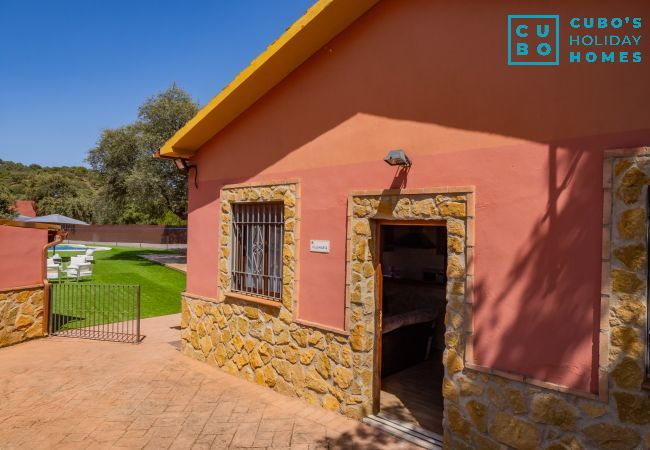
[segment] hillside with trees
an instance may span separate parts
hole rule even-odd
[[[187,174],[179,172],[172,161],[153,159],[151,154],[198,112],[198,106],[184,90],[172,85],[169,89],[148,99],[139,107],[137,121],[115,129],[107,129],[102,132],[96,146],[88,152],[87,161],[91,167],[43,167],[35,164],[29,165],[0,160],[0,217],[11,216],[11,205],[17,200],[35,200],[37,215],[61,214],[96,224],[153,224],[176,225],[184,224],[187,217]]]
[[[0,209],[7,215],[8,210],[15,200],[34,200],[36,204],[37,214],[42,215],[57,213],[87,221],[93,219],[94,202],[98,188],[99,177],[95,171],[82,167],[44,167],[34,164],[28,166],[18,163],[0,160]]]

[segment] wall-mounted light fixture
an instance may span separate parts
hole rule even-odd
[[[180,158],[176,158],[175,157],[174,162],[179,171],[184,172],[189,171],[192,167],[196,167],[191,165],[190,165],[187,159]]]
[[[197,180],[198,174],[198,167],[195,165],[191,165],[187,159],[181,158],[174,158],[174,162],[179,171],[182,172],[188,173],[188,177],[190,169],[195,169],[194,178],[194,183],[196,188],[198,188],[198,184]]]
[[[179,171],[189,174],[190,169],[195,169],[194,180],[195,187],[198,188],[198,183],[197,179],[198,175],[198,167],[189,163],[188,159],[171,157],[162,156],[159,150],[153,152],[152,157],[158,159],[172,159],[175,165]]]
[[[406,154],[404,150],[400,149],[395,150],[391,150],[384,159],[386,163],[392,166],[410,167],[412,163]]]

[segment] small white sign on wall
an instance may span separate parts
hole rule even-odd
[[[310,250],[311,252],[322,253],[329,253],[330,251],[330,241],[328,240],[310,240]]]

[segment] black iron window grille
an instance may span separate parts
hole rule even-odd
[[[284,206],[282,202],[267,202],[263,203],[233,203],[231,273],[231,291],[239,293],[268,298],[275,300],[281,300],[282,292],[282,267],[284,224]]]

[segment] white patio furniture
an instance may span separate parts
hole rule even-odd
[[[83,278],[92,278],[92,267],[90,263],[77,261],[70,264],[65,271],[67,277],[76,279],[78,281]]]
[[[78,281],[79,277],[79,269],[77,265],[71,264],[64,270],[65,276],[69,279],[74,279]]]
[[[85,263],[83,264],[79,264],[78,267],[79,275],[78,273],[79,278],[88,278],[92,277],[92,265],[89,263]]]
[[[58,265],[52,265],[48,264],[47,269],[46,275],[48,280],[60,280],[62,275],[61,271],[61,267]]]
[[[85,257],[86,261],[91,262],[95,261],[94,260],[94,255],[95,249],[87,249],[85,253]]]
[[[86,258],[86,255],[77,255],[71,257],[70,262],[71,265],[75,265],[84,264],[88,262]]]
[[[52,257],[51,259],[57,264],[61,264],[62,260],[60,255],[55,253]]]

